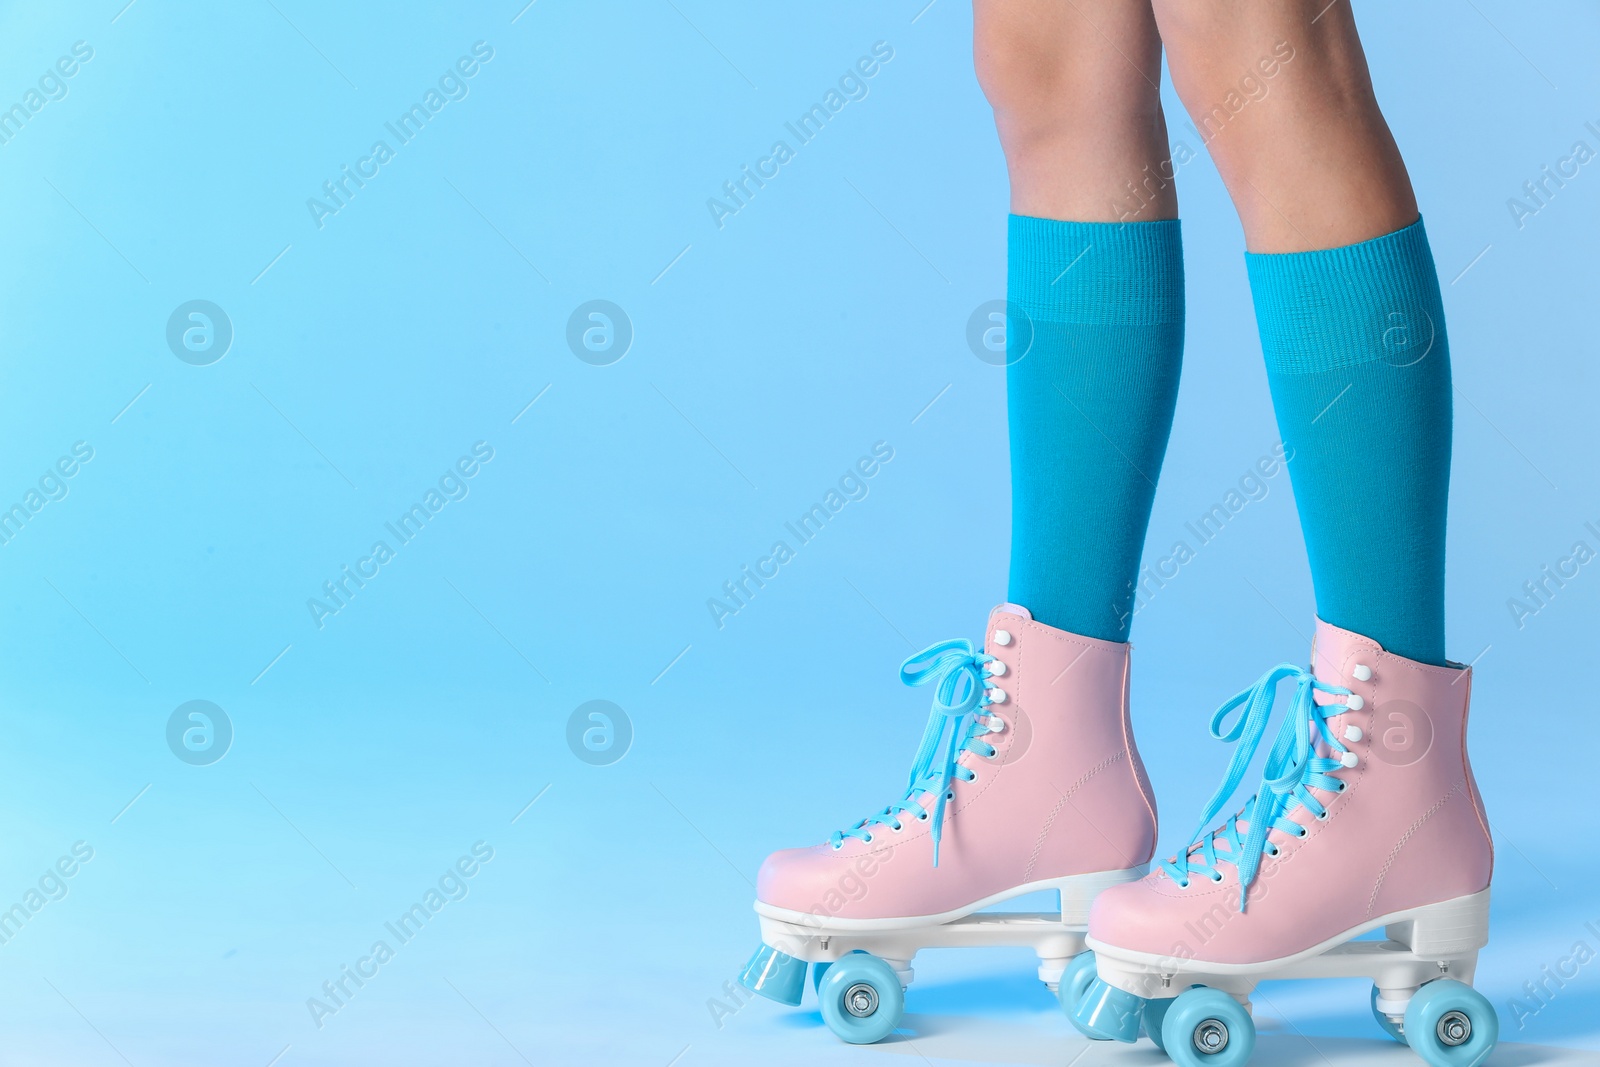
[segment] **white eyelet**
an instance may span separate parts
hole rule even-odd
[[[1011,645],[1012,639],[1012,635],[1008,632],[1004,630],[996,630],[993,636],[994,643],[1002,647]]]
[[[1002,661],[995,659],[990,662],[986,665],[988,673],[992,676],[1004,676],[1007,671],[1006,665]]]
[[[873,839],[872,835],[869,833],[865,835],[864,840],[865,843],[871,843]]]
[[[1341,764],[1347,768],[1353,768],[1357,766],[1359,762],[1359,757],[1353,752],[1345,752],[1340,758]]]
[[[1007,695],[1005,691],[995,687],[990,687],[985,692],[991,704],[1001,704],[1005,703],[1007,699]]]
[[[1344,729],[1344,736],[1346,740],[1352,743],[1362,741],[1364,734],[1360,727],[1349,725]]]
[[[965,780],[970,783],[978,781],[978,776],[976,772],[973,772],[971,777]]]
[[[1351,674],[1354,679],[1362,682],[1369,681],[1372,676],[1372,670],[1369,666],[1362,664],[1357,664],[1352,669]]]
[[[1325,808],[1322,813],[1315,816],[1318,821],[1325,821],[1328,817],[1328,812]]]
[[[1345,703],[1348,708],[1353,711],[1361,710],[1365,704],[1364,698],[1357,694],[1352,694],[1346,698]]]
[[[999,733],[1004,731],[1006,727],[1005,721],[997,714],[992,714],[989,718],[988,731],[991,733]]]
[[[891,825],[891,832],[897,834],[903,832],[904,828],[904,822],[895,825]]]
[[[929,819],[929,815],[925,812],[916,817],[921,821],[926,821]]]

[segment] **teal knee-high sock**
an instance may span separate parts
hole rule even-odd
[[[1444,664],[1444,557],[1452,423],[1451,373],[1439,283],[1421,219],[1408,227],[1367,242],[1329,250],[1284,254],[1246,254],[1272,396],[1309,556],[1319,617],[1369,637],[1394,654],[1436,665]]]
[[[1158,476],[1171,428],[1181,365],[1184,318],[1182,250],[1178,220],[1126,223],[1083,223],[1010,216],[1007,296],[1032,321],[1031,342],[1019,359],[1013,349],[1007,379],[1012,479],[1012,544],[1009,597],[1047,625],[1103,640],[1126,641],[1134,599],[1134,586]],[[1015,328],[1009,341],[1020,345]]]

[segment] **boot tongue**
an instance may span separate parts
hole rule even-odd
[[[1028,609],[1020,605],[1009,602],[1005,602],[998,605],[991,611],[989,619],[989,630],[993,630],[995,626],[995,617],[1000,614],[1007,614],[1020,617],[1025,620],[1032,621],[1033,617]],[[937,794],[925,792],[918,795],[915,800],[930,811],[937,800]],[[958,754],[957,761],[961,762],[962,754]]]

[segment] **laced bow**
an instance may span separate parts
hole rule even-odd
[[[1326,719],[1361,706],[1359,697],[1348,703],[1317,704],[1313,694],[1318,691],[1338,697],[1353,697],[1352,690],[1318,681],[1310,671],[1285,662],[1269,670],[1258,681],[1223,704],[1213,715],[1209,729],[1216,740],[1237,744],[1224,779],[1206,807],[1196,831],[1179,857],[1160,865],[1179,886],[1188,886],[1192,874],[1204,874],[1219,882],[1223,879],[1217,864],[1228,862],[1237,866],[1240,885],[1239,911],[1245,911],[1248,891],[1257,874],[1263,853],[1277,855],[1266,839],[1272,828],[1299,838],[1306,834],[1304,827],[1287,816],[1303,805],[1320,819],[1327,810],[1309,789],[1313,787],[1341,793],[1346,784],[1330,772],[1354,764],[1354,757],[1329,726]],[[1259,748],[1271,720],[1280,681],[1293,679],[1295,692],[1267,756],[1261,782],[1253,798],[1222,826],[1208,833],[1207,827],[1232,797]],[[1319,755],[1316,741],[1320,740],[1333,755]],[[1222,725],[1235,711],[1241,712],[1230,728]],[[1238,827],[1241,820],[1248,824],[1242,838]],[[1218,842],[1228,847],[1219,852]]]
[[[998,751],[980,736],[998,728],[979,721],[979,713],[991,703],[983,667],[995,658],[974,648],[966,638],[940,641],[907,658],[900,667],[900,681],[909,686],[934,685],[931,713],[909,774],[907,788],[901,799],[843,831],[834,831],[829,842],[837,850],[848,836],[871,842],[873,825],[884,825],[895,831],[903,828],[903,814],[924,822],[932,818],[933,865],[937,867],[943,822],[953,780],[968,781],[976,776],[971,770],[956,763],[962,751],[973,751],[990,758]],[[917,799],[926,793],[936,797],[931,814]]]

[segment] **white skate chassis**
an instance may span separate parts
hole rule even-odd
[[[1089,1037],[1133,1042],[1145,1033],[1180,1067],[1242,1067],[1256,1042],[1249,998],[1259,983],[1270,980],[1368,977],[1373,983],[1369,1002],[1377,1024],[1390,1036],[1409,1045],[1431,1067],[1480,1067],[1498,1041],[1498,1022],[1493,1006],[1471,986],[1479,951],[1488,941],[1489,891],[1383,915],[1297,953],[1262,962],[1230,963],[1138,952],[1086,938],[1089,951],[1072,963],[1059,986],[1072,1023]],[[1385,939],[1356,940],[1381,928]]]
[[[1446,977],[1471,985],[1479,951],[1488,941],[1489,889],[1478,893],[1435,904],[1388,914],[1298,953],[1262,963],[1229,964],[1127,951],[1088,940],[1088,947],[1094,950],[1098,976],[1107,984],[1147,1000],[1173,998],[1196,983],[1224,991],[1248,1008],[1250,994],[1261,981],[1284,979],[1370,977],[1378,991],[1377,1008],[1398,1022],[1416,989],[1430,980]],[[1384,929],[1386,940],[1353,940],[1380,927]]]
[[[1102,889],[1143,878],[1145,867],[1038,880],[1015,887],[955,910],[933,915],[871,919],[854,919],[816,915],[756,902],[763,944],[809,964],[831,964],[854,952],[870,953],[890,965],[904,989],[915,978],[911,963],[918,951],[927,948],[997,946],[1031,947],[1039,958],[1038,976],[1054,991],[1068,963],[1084,951],[1090,903]],[[1008,900],[1049,889],[1060,892],[1060,912],[983,912]]]

